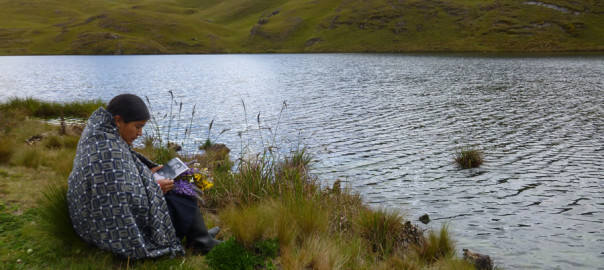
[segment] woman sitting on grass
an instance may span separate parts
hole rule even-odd
[[[137,96],[129,94],[114,96],[105,109],[101,107],[91,115],[79,141],[73,168],[68,180],[69,187],[67,196],[70,216],[74,227],[79,236],[89,243],[124,256],[138,259],[156,257],[167,254],[172,256],[185,253],[180,241],[186,236],[187,242],[197,252],[204,254],[210,251],[212,247],[221,242],[213,238],[217,232],[218,228],[207,231],[201,213],[194,199],[175,195],[170,192],[174,184],[172,179],[153,180],[152,174],[162,167],[152,162],[132,149],[132,142],[142,134],[142,129],[150,117],[149,111],[143,101]]]

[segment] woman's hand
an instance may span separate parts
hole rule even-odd
[[[162,190],[164,194],[171,190],[172,189],[174,185],[174,181],[170,179],[160,179],[162,180],[157,180],[157,182]],[[152,173],[155,173],[162,168],[163,168],[163,165],[160,165],[150,169]]]
[[[173,188],[174,184],[174,180],[168,179],[160,179],[162,180],[157,180],[157,181],[161,188],[164,194],[171,190]]]
[[[163,168],[163,165],[160,165],[155,167],[150,169],[152,173],[155,173],[162,168]]]

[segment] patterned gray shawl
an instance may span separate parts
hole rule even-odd
[[[137,259],[160,256],[166,254],[173,255],[185,253],[176,236],[162,192],[157,182],[153,181],[151,172],[140,160],[119,134],[111,114],[100,107],[89,119],[78,144],[76,156],[74,160],[73,169],[68,179],[69,187],[67,196],[70,216],[76,231],[84,240],[97,246],[102,249],[111,251],[124,256]]]

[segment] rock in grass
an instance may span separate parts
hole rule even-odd
[[[40,141],[46,137],[46,135],[44,134],[40,134],[38,135],[34,135],[29,138],[25,141],[28,145],[32,145],[36,142]]]

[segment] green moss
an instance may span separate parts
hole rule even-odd
[[[219,245],[213,248],[207,256],[207,260],[210,267],[217,270],[222,269],[226,270],[235,269],[249,270],[258,269],[277,269],[270,259],[275,258],[278,254],[278,245],[276,239],[263,240],[258,242],[251,248],[247,249],[240,243],[235,240],[235,238],[230,238],[230,239]]]

